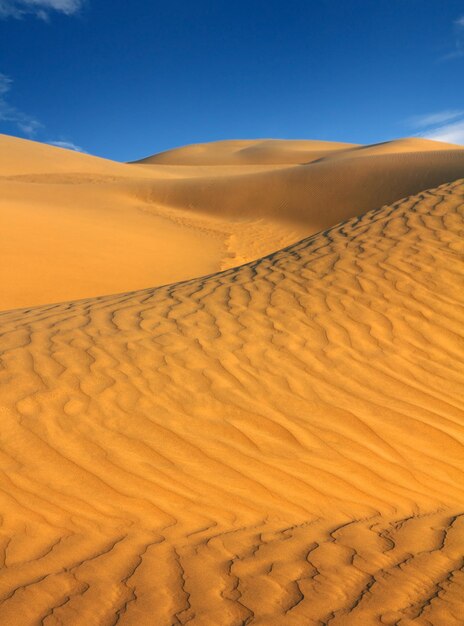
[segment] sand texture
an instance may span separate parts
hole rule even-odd
[[[230,224],[250,258],[244,265],[166,285],[0,312],[0,559],[0,625],[5,626],[171,626],[185,624],[204,626],[380,626],[463,626],[464,615],[464,151],[446,146],[419,147],[414,152],[409,145],[368,147],[363,157],[361,148],[339,145],[328,156],[307,165],[292,165],[299,147],[288,145],[281,157],[285,164],[256,165],[262,145],[246,152],[244,167],[256,168],[254,172],[236,173],[232,164],[113,164],[80,154],[69,167],[103,168],[137,172],[99,183],[96,171],[85,172],[94,182],[53,182],[52,163],[41,163],[46,171],[25,173],[15,194],[37,186],[23,202],[25,211],[58,211],[58,191],[77,184],[76,197],[96,200],[82,211],[110,211],[116,217],[141,212],[133,202],[148,192],[143,209],[165,199],[161,209],[183,218],[163,219],[181,232],[197,233],[201,219],[205,241],[214,241],[206,226],[211,223]],[[279,220],[288,225],[284,238],[306,231],[311,234],[259,258],[245,225],[260,231],[267,246],[279,242]],[[232,215],[246,212],[246,193],[239,183],[262,186],[261,205],[251,203],[247,219]],[[191,257],[192,272],[207,262],[224,263],[223,251],[204,247],[201,259]],[[41,233],[7,222],[25,238],[17,257],[27,256],[29,243]],[[231,194],[235,188],[239,197],[214,207],[208,193]],[[351,185],[346,204],[329,205],[343,185]],[[31,276],[23,272],[21,290],[36,298]],[[407,187],[424,187],[384,205],[384,195],[403,194]],[[292,198],[277,217],[278,189]],[[103,204],[104,189],[127,202]],[[221,147],[223,161],[240,159],[235,146],[230,152]],[[128,251],[112,268],[115,275],[133,251]],[[88,266],[75,279],[82,290]],[[185,250],[174,250],[180,270]],[[45,262],[58,263],[53,246]],[[183,175],[184,167],[209,169]],[[194,198],[189,209],[187,187]],[[278,158],[272,145],[269,160]]]

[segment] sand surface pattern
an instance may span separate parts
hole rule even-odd
[[[330,212],[326,229],[241,266],[165,286],[0,313],[1,524],[0,625],[125,625],[148,626],[339,625],[460,626],[464,615],[464,334],[464,181],[451,182],[375,209],[368,204],[387,193],[402,193],[405,187],[452,175],[464,166],[462,150],[446,149],[388,154],[344,158],[338,145],[338,170],[327,193],[297,174],[298,168],[324,167],[324,161],[279,170],[279,184],[267,191],[262,172],[227,175],[228,195],[236,178],[251,177],[266,197],[252,207],[270,246],[279,198],[271,207],[278,189],[288,189],[287,211],[300,229],[318,229],[319,209],[357,171],[361,209],[356,213],[353,192],[346,215]],[[168,165],[120,165],[148,171],[137,193],[161,194],[171,210],[186,192],[182,175],[163,191],[150,180],[152,169]],[[197,188],[205,199],[223,175],[212,175]],[[227,223],[233,204],[219,206],[217,218]],[[296,147],[288,146],[287,160],[295,159]],[[201,176],[190,176],[191,193]],[[204,201],[202,219],[213,209]],[[315,212],[303,219],[305,203]],[[246,200],[235,200],[238,213]]]

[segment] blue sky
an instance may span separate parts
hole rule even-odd
[[[423,135],[464,144],[464,0],[168,0],[0,0],[0,132],[47,142],[79,147],[90,153],[119,160],[129,160],[188,143],[234,138],[309,138],[364,143],[379,142],[403,136]]]

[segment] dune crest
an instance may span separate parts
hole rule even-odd
[[[464,180],[455,181],[368,212],[359,211],[340,223],[243,266],[167,286],[1,313],[1,354],[0,387],[3,568],[0,573],[0,623],[30,625],[138,624],[258,625],[460,625],[464,609],[462,545],[464,537],[463,268]],[[377,157],[391,178],[407,170],[398,189],[462,169],[461,151],[433,151],[432,162],[421,153],[408,171],[403,155]],[[385,192],[379,164],[373,166],[380,194]]]

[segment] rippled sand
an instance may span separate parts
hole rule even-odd
[[[0,313],[0,481],[1,540],[0,625],[245,625],[338,625],[461,626],[464,614],[464,364],[464,180],[457,180],[372,210],[349,211],[323,230],[243,265],[170,285]],[[438,164],[442,150],[431,150],[434,160],[420,175],[445,176]],[[446,150],[448,167],[463,169],[462,151]],[[421,184],[412,165],[426,159],[425,150],[412,158],[408,184]],[[274,225],[263,199],[263,230]],[[297,227],[312,229],[312,220],[321,219],[317,210]],[[302,206],[314,206],[301,190]],[[385,179],[378,178],[380,199]],[[150,164],[120,167],[152,168]]]

